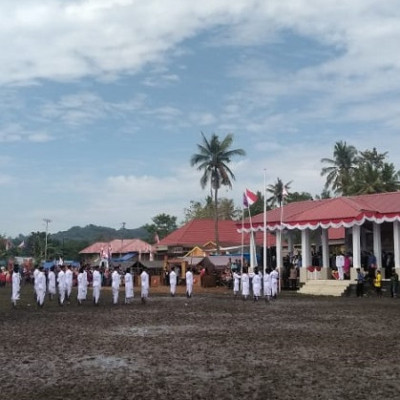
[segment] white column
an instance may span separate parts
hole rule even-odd
[[[400,224],[398,221],[394,221],[393,224],[393,231],[394,251],[394,262],[395,268],[400,268]]]
[[[278,231],[276,237],[276,264],[280,271],[282,271],[283,264],[282,245],[282,235],[283,235],[282,231]]]
[[[329,256],[329,249],[328,230],[326,229],[322,229],[321,233],[322,251],[322,266],[328,268],[330,267]]]
[[[288,251],[289,254],[292,255],[293,255],[294,249],[293,235],[293,231],[289,230],[287,233]]]
[[[382,270],[382,254],[381,233],[381,225],[376,223],[373,223],[373,249],[377,262],[377,268]]]
[[[353,256],[353,267],[356,268],[361,268],[361,241],[360,230],[361,232],[360,226],[356,225],[355,224],[352,228],[352,236],[353,250],[352,248]]]
[[[307,228],[301,231],[302,256],[302,267],[306,268],[311,265],[311,258],[310,237],[310,233],[308,228]]]

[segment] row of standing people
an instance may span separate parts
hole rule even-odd
[[[364,286],[366,281],[369,276],[364,273],[359,267],[356,270],[357,275],[356,276],[356,297],[362,297],[365,295],[364,290]],[[399,276],[394,267],[391,272],[390,281],[390,294],[392,298],[397,298],[399,289]],[[376,293],[377,297],[382,297],[382,275],[380,269],[377,269],[375,274],[372,280],[370,280],[370,283],[373,287]]]
[[[233,272],[233,290],[235,298],[241,293],[243,300],[247,300],[250,296],[250,280],[251,283],[254,301],[258,301],[261,297],[261,292],[267,302],[268,301],[276,299],[278,294],[279,280],[279,272],[275,269],[267,268],[263,275],[256,266],[253,273],[248,273],[248,270],[245,266],[241,274],[238,270]]]
[[[57,296],[59,305],[61,306],[70,301],[73,283],[72,282],[72,271],[64,265],[60,265],[57,276],[53,268],[49,271],[47,279],[42,266],[35,270],[34,281],[34,295],[38,306],[43,307],[47,295],[50,301]],[[115,268],[112,274],[112,295],[114,304],[118,304],[119,292],[121,281],[123,278],[125,289],[125,303],[129,304],[134,297],[133,275],[129,267],[123,276],[119,273],[119,268]],[[87,299],[89,282],[88,283],[87,272],[85,267],[81,267],[77,277],[77,301],[80,306]],[[93,270],[92,289],[93,303],[98,306],[100,298],[102,285],[102,278],[98,265]],[[17,267],[14,267],[12,278],[11,303],[15,307],[20,299],[21,281],[21,276]],[[149,290],[149,275],[144,268],[140,275],[141,285],[141,300],[144,304],[148,298]]]
[[[73,283],[72,272],[69,268],[64,265],[60,265],[56,276],[54,268],[50,269],[47,279],[42,267],[36,268],[34,278],[34,291],[35,299],[39,307],[43,307],[47,292],[49,301],[56,297],[58,291],[58,302],[61,306],[70,301]],[[120,288],[122,280],[124,281],[125,293],[125,304],[131,303],[134,297],[134,284],[133,275],[130,268],[127,268],[124,275],[121,274],[117,266],[111,274],[111,282],[112,298],[113,304],[118,304],[119,300]],[[88,287],[88,281],[86,267],[81,267],[77,277],[77,301],[80,306],[87,299]],[[92,284],[93,292],[93,303],[98,306],[100,298],[102,285],[102,276],[97,265],[93,272]],[[12,292],[11,299],[13,306],[17,306],[17,302],[20,298],[21,277],[17,268],[15,267],[12,278]],[[141,290],[141,302],[145,303],[149,294],[149,275],[144,268],[140,274]],[[186,295],[188,298],[192,297],[193,287],[193,274],[190,268],[186,273]],[[169,276],[171,296],[176,294],[177,276],[173,267]]]

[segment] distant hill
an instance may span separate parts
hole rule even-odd
[[[147,240],[149,235],[147,231],[142,227],[134,229],[119,229],[117,230],[113,228],[98,226],[90,224],[84,227],[75,226],[66,231],[62,231],[55,233],[51,233],[51,238],[61,242],[65,240],[86,241],[92,243],[98,241],[110,241],[114,239],[122,239],[124,238],[129,239],[138,238],[143,240]]]

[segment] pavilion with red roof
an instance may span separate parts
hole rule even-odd
[[[109,242],[96,242],[80,251],[79,253],[86,262],[102,264],[103,261],[107,266],[113,256],[121,257],[130,253],[138,255],[137,259],[145,258],[143,259],[152,260],[155,249],[152,245],[140,239],[134,238],[136,239],[115,239]]]
[[[311,266],[311,254],[310,231],[319,231],[322,251],[322,261],[324,269],[329,267],[328,229],[333,228],[344,228],[351,239],[350,247],[348,250],[352,252],[354,268],[361,267],[361,251],[373,251],[377,261],[377,268],[382,269],[382,250],[391,251],[394,256],[394,262],[395,268],[400,268],[400,192],[385,193],[333,198],[318,200],[310,200],[291,203],[267,212],[265,225],[263,213],[256,215],[251,220],[246,220],[243,226],[237,224],[238,232],[263,231],[267,230],[276,233],[277,249],[277,266],[282,268],[282,234],[287,235],[290,251],[292,247],[290,238],[293,231],[297,230],[301,232],[301,244],[302,266]]]
[[[171,233],[161,240],[156,246],[159,254],[163,249],[171,254],[183,255],[196,246],[201,247],[207,246],[209,250],[215,251],[215,242],[214,219],[193,219],[181,227]],[[231,220],[218,220],[220,246],[221,250],[227,252],[235,248],[239,248],[244,243],[245,247],[249,242],[249,236],[248,232],[243,235],[237,231],[236,222]],[[268,238],[270,245],[275,246],[275,235],[268,234]],[[262,238],[256,238],[256,245],[262,245]]]

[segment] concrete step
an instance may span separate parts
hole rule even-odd
[[[309,280],[299,289],[298,293],[302,294],[315,295],[319,295],[336,296],[338,297],[343,295],[350,285],[352,281],[346,280],[342,281],[336,280]]]

